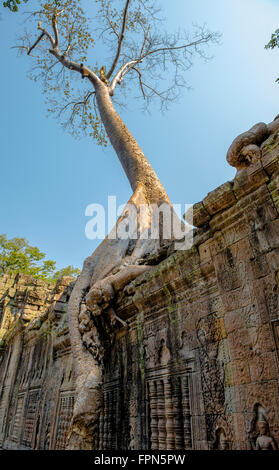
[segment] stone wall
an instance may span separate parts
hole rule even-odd
[[[0,279],[0,320],[1,324],[0,391],[0,447],[7,449],[64,449],[69,428],[74,399],[74,387],[72,381],[72,368],[71,353],[67,317],[67,306],[74,279],[65,277],[55,285],[34,279],[27,275],[11,276],[6,275]]]
[[[113,330],[102,330],[103,377],[103,405],[99,421],[99,449],[254,449],[259,432],[259,423],[265,423],[265,435],[270,435],[279,445],[279,389],[278,385],[279,317],[279,136],[275,133],[262,146],[262,159],[238,172],[234,180],[219,187],[194,206],[194,223],[197,228],[192,250],[174,252],[170,244],[151,271],[132,282],[121,291],[114,305],[115,312],[128,326],[118,323]],[[70,432],[75,389],[71,366],[71,351],[67,320],[67,303],[73,284],[72,279],[65,278],[55,286],[32,280],[24,276],[6,277],[0,280],[0,318],[2,335],[0,373],[1,386],[0,403],[0,443],[3,448],[64,449]]]

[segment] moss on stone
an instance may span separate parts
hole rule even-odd
[[[145,373],[145,352],[143,343],[144,339],[144,337],[143,320],[140,318],[140,314],[138,314],[136,320],[137,337],[138,341],[139,349],[139,367],[142,378],[144,379]]]

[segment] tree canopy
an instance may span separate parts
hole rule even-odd
[[[19,4],[20,6],[21,0],[8,0],[3,2],[3,6],[8,8],[13,12],[17,12],[19,7],[18,8]],[[23,0],[24,3],[27,3],[28,0]]]
[[[57,270],[55,261],[45,259],[46,255],[35,246],[30,246],[28,242],[25,238],[15,238],[7,239],[6,235],[2,234],[0,236],[0,275],[7,273],[21,273],[30,275],[35,278],[50,281],[55,281],[64,276],[75,276],[79,275],[80,269],[69,266],[60,270]]]
[[[97,0],[90,2],[83,0],[33,0],[32,5],[33,11],[29,12],[24,23],[25,31],[17,48],[34,60],[29,76],[42,85],[49,113],[58,117],[63,126],[76,136],[80,136],[84,133],[93,137],[99,145],[107,145],[106,134],[99,113],[91,78],[95,75],[108,85],[114,103],[121,106],[127,103],[127,96],[136,98],[143,103],[143,109],[148,109],[151,101],[156,100],[163,111],[167,109],[169,104],[179,97],[183,88],[187,87],[186,72],[191,68],[195,55],[208,60],[207,45],[218,42],[219,34],[211,31],[205,26],[193,26],[192,31],[164,32],[164,20],[160,7],[155,0]],[[88,80],[80,81],[81,75]]]

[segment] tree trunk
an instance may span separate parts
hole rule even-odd
[[[96,282],[107,277],[114,267],[122,265],[124,260],[129,264],[133,264],[146,253],[154,251],[160,246],[160,240],[142,240],[138,238],[135,242],[131,252],[130,239],[125,240],[118,238],[112,239],[108,236],[98,247],[92,255],[85,260],[82,272],[75,285],[69,303],[69,325],[73,358],[73,364],[76,392],[76,397],[73,416],[73,423],[68,446],[69,449],[89,448],[98,449],[97,430],[99,419],[99,415],[102,405],[102,363],[91,354],[84,344],[79,329],[80,322],[79,317],[84,304],[86,295]],[[160,204],[164,202],[171,206],[169,199],[160,181],[137,143],[115,110],[111,101],[108,87],[98,80],[95,84],[97,103],[101,117],[110,141],[117,154],[129,180],[134,193],[129,202],[138,208],[144,204],[148,207],[143,224],[143,229],[149,226],[152,214],[152,204]],[[121,216],[116,223],[116,228],[120,222]]]
[[[109,94],[109,88],[101,82],[95,85],[96,95],[98,107],[101,117],[103,123],[110,141],[123,167],[133,190],[135,192],[137,187],[140,183],[144,186],[147,200],[151,203],[166,202],[170,202],[168,197],[164,188],[140,147],[123,122],[117,113],[114,107]]]

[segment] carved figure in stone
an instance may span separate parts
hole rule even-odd
[[[277,446],[275,441],[272,436],[270,436],[268,425],[266,421],[259,421],[258,424],[259,433],[260,433],[256,441],[256,450],[277,450]]]
[[[217,408],[219,413],[222,417],[224,413],[225,401],[224,372],[218,360],[219,347],[219,343],[213,340],[216,333],[215,320],[215,316],[212,315],[206,318],[200,319],[196,324],[196,333],[199,346],[199,354],[201,370],[201,375],[205,408],[206,408],[208,416],[208,429],[213,435],[217,417],[216,410]]]
[[[229,444],[226,437],[226,434],[223,428],[219,428],[216,432],[216,440],[214,445],[214,449],[219,450],[228,450],[229,448]]]
[[[251,425],[251,429],[249,435],[251,447],[254,450],[276,450],[277,446],[276,442],[270,434],[266,411],[264,407],[258,403],[254,407],[254,416]]]
[[[162,365],[167,365],[170,360],[171,356],[169,348],[167,347],[165,338],[161,338],[158,350],[158,358],[157,362],[161,364]]]
[[[260,147],[263,142],[271,135],[279,130],[279,116],[276,116],[275,120],[269,124],[261,123],[256,124],[248,131],[239,135],[233,142],[230,147],[227,153],[227,160],[230,165],[240,170],[252,164],[255,164],[261,157],[261,151]]]
[[[135,448],[136,439],[135,438],[135,427],[134,422],[132,426],[130,423],[129,430],[129,435],[128,450],[134,450]]]

